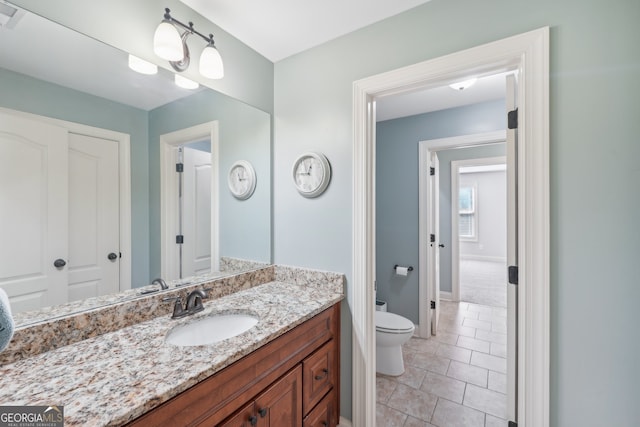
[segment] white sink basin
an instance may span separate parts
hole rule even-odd
[[[178,346],[195,346],[212,344],[241,334],[255,326],[258,322],[258,318],[249,314],[215,314],[187,324],[178,326],[169,331],[165,340],[168,343]]]

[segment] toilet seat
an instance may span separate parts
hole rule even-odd
[[[415,325],[409,320],[403,317],[393,313],[387,312],[375,311],[375,320],[376,330],[380,332],[396,334],[403,334],[414,331]]]

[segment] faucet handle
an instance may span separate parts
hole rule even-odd
[[[165,302],[170,301],[175,301],[174,306],[173,313],[171,318],[174,319],[183,317],[189,314],[189,312],[184,309],[182,305],[182,301],[181,297],[166,297],[168,298],[164,298],[161,300]]]

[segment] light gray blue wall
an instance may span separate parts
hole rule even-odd
[[[551,26],[550,87],[551,292],[550,301],[551,350],[550,417],[552,427],[617,425],[632,426],[640,419],[640,407],[637,403],[637,386],[640,382],[640,369],[636,359],[640,349],[635,314],[640,295],[638,258],[640,254],[640,229],[637,225],[640,198],[634,197],[640,177],[638,136],[640,132],[637,82],[640,71],[640,51],[637,47],[640,3],[635,0],[600,1],[566,0],[513,1],[509,0],[433,0],[414,9],[279,62],[275,64],[274,240],[275,262],[342,271],[351,274],[352,84],[355,80],[545,26]],[[295,156],[310,149],[322,150],[332,163],[334,175],[326,194],[315,200],[301,199],[292,186],[290,172]],[[350,416],[350,360],[342,356],[342,413]],[[350,349],[350,343],[343,342],[342,350]],[[343,337],[350,338],[349,329],[344,329]]]
[[[452,259],[451,250],[452,246],[451,201],[451,161],[503,156],[506,155],[505,144],[495,144],[486,146],[460,149],[456,149],[439,151],[438,155],[440,166],[440,203],[439,207],[440,213],[440,242],[445,245],[444,249],[440,251],[440,288],[442,291],[451,292],[452,288]]]
[[[132,286],[141,286],[149,283],[149,186],[148,163],[148,112],[39,80],[0,68],[0,106],[12,109],[129,134],[131,147],[131,180],[132,282]]]
[[[406,317],[419,324],[418,296],[419,280],[419,214],[418,203],[419,197],[418,184],[419,178],[418,145],[420,141],[505,129],[506,117],[504,100],[498,100],[484,103],[380,122],[376,126],[376,261],[377,297],[388,302],[388,310]],[[407,276],[395,276],[393,268],[395,264],[415,267]],[[450,164],[439,173],[444,185],[447,181],[443,175],[449,174],[448,182],[450,187],[450,169]],[[449,275],[451,266],[449,257]]]
[[[219,135],[219,158],[220,244],[220,255],[264,262],[271,262],[271,117],[264,112],[214,91],[202,91],[150,111],[149,118],[150,224],[150,235],[151,273],[154,277],[160,274],[160,135],[214,120],[218,121]],[[227,175],[232,164],[238,160],[248,160],[256,170],[257,182],[255,191],[251,198],[241,201],[234,198],[228,190]]]

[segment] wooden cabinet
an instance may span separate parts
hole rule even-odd
[[[339,380],[340,302],[329,308],[201,382],[131,422],[128,426],[177,426],[264,427],[270,426],[285,427],[291,426],[328,427],[337,427],[339,415]]]

